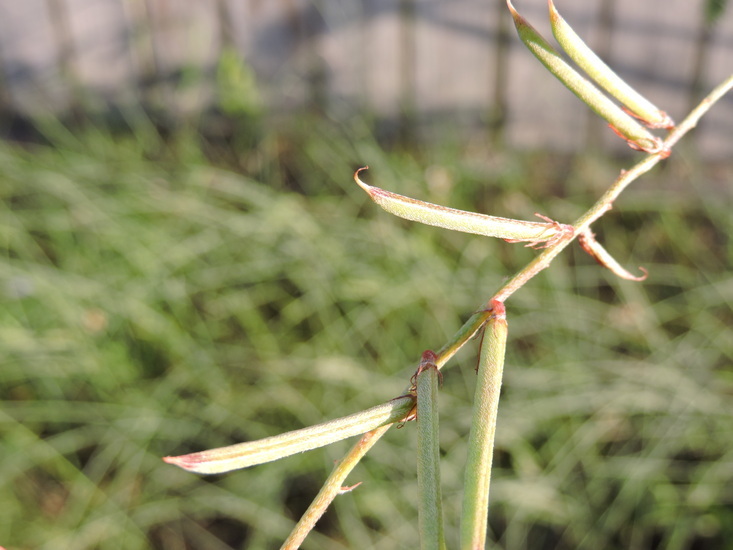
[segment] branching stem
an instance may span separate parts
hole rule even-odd
[[[712,105],[733,88],[733,75],[731,75],[711,92],[668,136],[661,152],[647,156],[629,170],[623,171],[596,203],[572,225],[574,232],[568,232],[564,238],[547,247],[526,266],[507,282],[491,299],[504,302],[515,292],[550,264],[554,258],[578,236],[610,209],[613,203],[623,190],[640,176],[647,172],[667,156],[669,151],[685,134],[695,127],[702,116],[709,110]],[[460,329],[451,343],[439,351],[437,364],[439,368],[467,342],[489,318],[491,312],[479,312],[470,318]]]

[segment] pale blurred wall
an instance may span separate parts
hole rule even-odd
[[[179,114],[195,112],[212,103],[217,62],[224,48],[232,47],[255,74],[261,99],[277,113],[314,105],[338,119],[360,113],[399,119],[420,128],[498,127],[510,145],[573,150],[585,146],[588,111],[552,78],[520,44],[501,0],[0,0],[0,108],[6,113],[61,113],[78,104],[89,110],[141,102]],[[704,19],[705,0],[556,0],[557,7],[574,28],[633,85],[677,119],[686,113],[700,89],[706,91],[733,71],[733,8],[710,25]],[[733,158],[733,98],[727,98],[696,133],[697,146],[710,158]],[[546,37],[551,38],[545,0],[516,0],[515,5]]]

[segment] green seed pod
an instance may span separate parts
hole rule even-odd
[[[548,70],[578,97],[600,116],[606,120],[612,128],[622,137],[627,140],[630,146],[651,154],[665,152],[662,140],[652,134],[642,126],[631,116],[620,108],[591,83],[583,77],[563,60],[557,52],[513,7],[511,0],[507,0],[507,5],[511,12],[520,38],[528,48]]]
[[[571,59],[591,77],[594,81],[625,106],[633,114],[651,128],[674,128],[674,123],[667,113],[659,109],[632,88],[623,80],[595,54],[575,32],[559,13],[556,9],[552,0],[548,0],[551,26],[555,38]]]

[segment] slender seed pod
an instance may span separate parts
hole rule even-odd
[[[544,242],[549,246],[561,238],[574,232],[572,227],[552,221],[546,223],[525,221],[487,215],[450,208],[418,200],[368,185],[359,178],[359,173],[369,167],[363,167],[356,171],[354,178],[358,185],[365,190],[372,200],[387,212],[405,219],[457,231],[504,239],[513,242],[528,242],[531,247]]]
[[[573,61],[589,75],[594,81],[625,106],[632,113],[649,127],[670,129],[674,127],[674,123],[667,113],[658,108],[631,87],[623,80],[587,46],[558,12],[552,0],[548,0],[551,26],[554,36],[563,49]]]
[[[507,0],[507,5],[512,15],[520,38],[537,59],[559,80],[578,97],[600,116],[605,119],[614,130],[629,143],[631,147],[651,154],[664,153],[664,146],[662,140],[652,134],[637,122],[634,118],[619,107],[590,82],[582,76],[565,62],[554,48],[514,9],[511,0]]]
[[[639,266],[642,276],[636,276],[632,274],[619,264],[603,246],[595,239],[595,235],[588,229],[578,234],[578,241],[583,250],[596,260],[599,264],[607,268],[619,277],[624,279],[638,282],[643,281],[648,277],[648,271],[644,268]]]
[[[437,355],[428,349],[423,355],[415,377],[417,400],[417,441],[418,445],[417,462],[418,494],[419,498],[418,519],[422,550],[445,550],[445,546],[440,481],[439,423],[438,418],[438,389],[441,375],[435,363]]]
[[[407,395],[395,399],[367,410],[317,425],[254,441],[173,457],[163,457],[164,461],[192,472],[204,474],[217,474],[260,464],[327,445],[346,438],[365,433],[384,425],[404,420],[410,413],[415,403],[415,397]]]
[[[488,502],[499,398],[501,387],[508,329],[504,303],[494,299],[491,304],[491,314],[485,326],[479,354],[477,386],[475,392],[465,477],[461,527],[461,550],[485,548],[488,512]]]

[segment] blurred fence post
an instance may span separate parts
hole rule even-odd
[[[0,59],[6,112],[32,113],[34,107],[64,116],[69,106],[79,114],[83,105],[110,105],[135,98],[176,119],[184,95],[177,85],[195,70],[206,88],[221,49],[232,45],[252,69],[269,107],[275,112],[300,108],[341,114],[355,111],[385,122],[397,139],[412,141],[419,130],[480,130],[497,144],[505,140],[512,146],[575,150],[593,143],[617,145],[598,122],[584,115],[575,101],[550,83],[540,67],[517,47],[503,1],[459,0],[424,2],[416,0],[362,0],[351,5],[320,0],[217,0],[213,3],[195,0],[35,0],[31,2],[0,0]],[[631,83],[672,113],[680,113],[730,70],[733,53],[733,16],[721,6],[710,16],[713,0],[692,3],[687,0],[604,0],[594,3],[578,0],[563,0],[558,7],[580,34]],[[724,137],[733,130],[733,108],[723,101],[716,116],[693,136],[720,157],[733,153]],[[548,32],[546,0],[523,0],[528,18],[544,33]],[[194,91],[185,96],[185,107],[205,111],[212,96]],[[130,60],[128,70],[112,68]]]
[[[497,22],[496,31],[496,36],[493,46],[495,68],[490,86],[493,91],[492,97],[487,97],[487,125],[490,143],[497,146],[505,142],[505,126],[507,122],[508,102],[508,55],[510,35],[509,15],[503,2],[496,2],[494,16]],[[490,50],[492,45],[488,44]]]
[[[416,44],[416,7],[415,0],[399,0],[400,31],[400,54],[399,112],[398,116],[400,121],[399,132],[401,141],[408,143],[414,140],[416,133],[417,90],[416,79],[416,68],[418,62]]]

